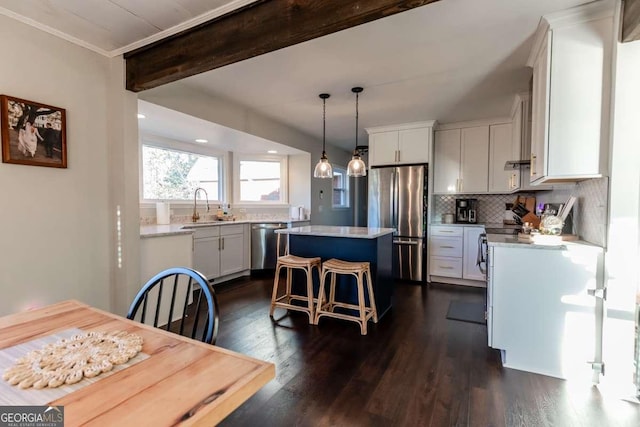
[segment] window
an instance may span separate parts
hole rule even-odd
[[[332,200],[334,208],[349,208],[349,180],[346,169],[334,166],[333,169],[333,200]]]
[[[190,200],[194,197],[194,190],[199,187],[205,188],[209,201],[223,200],[223,196],[221,176],[222,159],[220,157],[153,145],[142,144],[142,200],[171,200],[175,201]],[[205,196],[199,192],[200,198]]]
[[[245,156],[239,155],[234,169],[235,181],[235,196],[236,203],[252,203],[273,204],[286,203],[287,199],[286,190],[287,186],[286,175],[287,162],[286,157],[276,156]]]

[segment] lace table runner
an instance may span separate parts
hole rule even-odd
[[[120,365],[114,365],[112,370],[91,378],[84,378],[75,384],[65,385],[55,388],[33,389],[35,388],[22,389],[0,379],[0,406],[5,405],[43,405],[109,376],[116,372],[129,367],[150,357],[146,354],[141,352],[125,363]],[[17,360],[32,351],[40,349],[47,344],[54,343],[63,338],[68,339],[75,335],[87,332],[80,329],[73,328],[11,347],[0,350],[0,374],[13,365]]]

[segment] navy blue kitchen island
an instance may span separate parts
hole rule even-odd
[[[317,225],[276,230],[276,233],[288,235],[290,254],[303,257],[321,257],[323,262],[329,259],[334,258],[346,261],[366,261],[370,263],[375,301],[379,319],[391,308],[393,295],[392,248],[392,237],[394,229],[385,228],[323,226]],[[336,288],[336,298],[347,303],[357,304],[356,288],[353,284],[354,278],[349,276],[339,275]],[[314,290],[316,297],[319,287],[318,278],[314,276]],[[295,275],[294,284],[304,283],[304,277]]]

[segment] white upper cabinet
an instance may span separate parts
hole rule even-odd
[[[434,193],[486,193],[488,189],[489,145],[489,125],[481,126],[467,127],[439,130],[435,132],[434,149]]]
[[[512,124],[503,124],[490,126],[490,149],[489,172],[489,192],[502,192],[506,193],[512,191],[517,188],[516,184],[516,173],[512,170],[505,170],[505,165],[507,161],[514,160],[519,153],[513,153],[513,141],[514,137],[512,128]]]
[[[370,166],[377,166],[406,164],[429,163],[432,144],[433,127],[435,122],[429,121],[365,129],[369,135],[369,162]]]
[[[479,126],[461,129],[461,173],[459,187],[459,192],[466,193],[480,193],[488,191],[489,144],[489,126]]]
[[[609,130],[611,60],[613,41],[613,9],[604,2],[594,2],[584,6],[544,17],[540,24],[532,52],[528,64],[533,67],[531,166],[531,182],[535,184],[576,181],[603,176],[607,173]]]
[[[449,130],[435,131],[434,152],[434,193],[457,193],[460,173],[460,155],[461,151],[460,142],[460,129],[453,129]]]

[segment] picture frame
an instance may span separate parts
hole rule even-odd
[[[61,168],[67,168],[66,119],[66,109],[5,95],[0,95],[0,131],[2,150],[2,162],[6,163]]]

